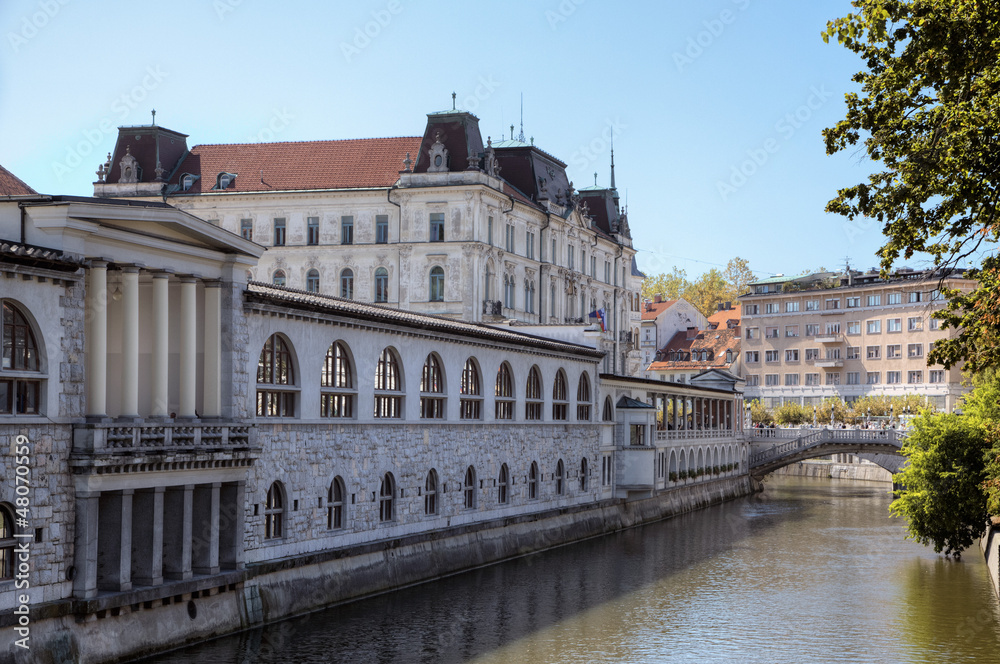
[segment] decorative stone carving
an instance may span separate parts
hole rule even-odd
[[[485,157],[485,168],[487,174],[494,177],[498,177],[501,169],[491,142],[491,138],[489,136],[487,146]]]
[[[441,140],[442,135],[439,131],[435,133],[435,142],[431,146],[429,155],[430,161],[428,172],[448,172],[448,151]]]
[[[121,172],[119,183],[136,183],[139,181],[138,176],[138,164],[136,159],[130,154],[130,146],[127,146],[125,155],[120,162]]]
[[[404,171],[402,172],[408,173],[412,173],[412,166],[413,162],[411,156],[409,152],[407,152],[406,157],[403,162],[404,166]]]

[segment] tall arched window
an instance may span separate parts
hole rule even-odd
[[[306,291],[314,293],[318,293],[320,288],[320,276],[318,270],[314,269],[310,269],[307,273],[306,280]]]
[[[542,420],[542,413],[543,399],[540,373],[537,366],[533,366],[530,371],[527,379],[525,396],[526,402],[526,409],[525,418],[528,420]]]
[[[490,266],[488,263],[485,268],[484,283],[484,300],[491,300],[491,284],[492,276]]]
[[[568,416],[567,413],[568,408],[567,399],[568,401],[565,374],[561,369],[557,371],[553,386],[552,420],[566,420]]]
[[[294,417],[296,396],[294,371],[291,351],[283,337],[273,333],[266,341],[259,357],[257,373],[257,417]]]
[[[328,349],[324,362],[321,380],[321,417],[353,418],[353,407],[355,396],[355,392],[353,388],[352,367],[346,346],[340,342],[334,342]]]
[[[591,414],[591,395],[589,375],[585,372],[580,375],[577,394],[577,420],[582,421],[589,421]]]
[[[429,301],[434,302],[444,302],[444,270],[439,266],[435,266],[430,270],[429,281]]]
[[[508,504],[510,479],[509,470],[507,464],[502,464],[498,480],[498,504]]]
[[[7,504],[0,504],[0,581],[14,579],[14,567],[16,541],[14,537],[14,512],[12,507]]]
[[[588,465],[588,461],[586,457],[581,459],[580,476],[579,478],[580,482],[580,491],[586,491],[587,487],[588,472],[589,468]]]
[[[603,408],[602,419],[605,422],[613,422],[614,418],[613,407],[611,399],[609,395],[605,400]]]
[[[510,366],[504,361],[500,366],[496,379],[495,394],[495,419],[500,420],[511,420],[514,416],[514,402],[513,381]]]
[[[377,303],[386,303],[389,299],[389,282],[388,271],[384,268],[376,268],[375,275],[375,296],[374,301]]]
[[[353,299],[354,293],[354,274],[352,270],[346,267],[340,274],[340,296],[345,299]]]
[[[438,476],[435,469],[431,469],[428,473],[425,480],[424,491],[425,515],[435,515],[438,511],[438,504],[437,500],[438,490]]]
[[[388,522],[394,520],[394,505],[395,483],[392,473],[386,472],[382,479],[379,492],[379,518],[381,522]]]
[[[475,359],[470,357],[466,362],[463,369],[461,386],[460,415],[461,419],[481,419],[482,392],[479,371]]]
[[[532,461],[527,479],[528,489],[528,498],[533,500],[538,498],[538,490],[539,472],[537,462]]]
[[[328,523],[327,525],[328,529],[342,529],[344,525],[345,498],[346,494],[344,483],[341,477],[337,475],[332,482],[328,490],[328,502],[327,511]]]
[[[275,286],[279,286],[283,287],[286,286],[286,275],[284,271],[279,269],[273,273],[272,282]]]
[[[41,384],[39,351],[35,337],[26,315],[13,302],[3,301],[2,312],[2,363],[0,363],[0,414],[28,415],[40,413]]]
[[[397,357],[392,349],[386,347],[381,353],[378,360],[375,381],[374,418],[402,418],[402,378]]]
[[[430,353],[426,359],[422,370],[420,390],[420,417],[426,419],[438,419],[445,417],[444,376],[440,361],[435,353]]]
[[[284,537],[284,520],[285,504],[284,489],[280,482],[275,481],[269,488],[267,493],[264,512],[265,520],[265,530],[264,539],[279,539]]]
[[[565,488],[565,467],[562,459],[558,459],[555,476],[556,486],[556,495],[563,495]]]
[[[470,465],[467,469],[463,486],[464,498],[464,505],[466,509],[474,509],[476,506],[476,472],[473,466]]]

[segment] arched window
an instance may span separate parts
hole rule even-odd
[[[589,421],[591,414],[591,395],[589,375],[585,372],[580,375],[577,393],[577,419],[580,421]]]
[[[460,415],[461,419],[481,419],[482,394],[480,377],[476,361],[470,357],[466,362],[463,369],[461,386]]]
[[[581,461],[579,483],[580,481],[580,492],[586,491],[587,487],[588,473],[588,461],[585,456]]]
[[[562,459],[558,459],[555,476],[556,486],[556,495],[563,495],[565,488],[565,467]]]
[[[269,488],[267,493],[264,512],[265,520],[265,530],[264,539],[279,539],[284,537],[284,520],[285,504],[284,489],[280,482],[275,481]]]
[[[464,500],[464,507],[467,509],[474,509],[476,506],[476,472],[473,466],[470,465],[467,469],[463,486]]]
[[[438,477],[435,469],[431,469],[426,476],[424,488],[424,501],[425,515],[435,515],[438,511],[438,504],[437,500],[438,490]]]
[[[344,526],[344,519],[345,499],[346,493],[344,483],[341,477],[337,475],[332,482],[328,490],[327,523],[328,529],[342,529]]]
[[[490,266],[488,263],[485,268],[484,283],[484,300],[491,300],[491,282],[492,276]]]
[[[284,338],[274,333],[266,341],[259,358],[257,373],[257,417],[294,417],[296,392],[292,354]]]
[[[528,313],[534,313],[534,283],[528,280],[525,280],[524,285],[524,310]]]
[[[538,490],[539,472],[537,463],[533,461],[530,466],[527,480],[528,488],[528,498],[533,500],[538,498]]]
[[[509,300],[509,277],[505,274],[503,278],[503,305],[506,309],[510,307]]]
[[[612,401],[609,395],[605,400],[603,408],[602,420],[605,422],[614,422],[614,415]]]
[[[402,378],[397,357],[392,349],[386,347],[381,353],[378,360],[375,381],[374,418],[402,418]]]
[[[15,551],[16,541],[14,537],[14,512],[12,507],[7,504],[0,504],[0,581],[14,579],[15,561]]]
[[[314,269],[310,269],[307,273],[306,280],[306,291],[314,293],[318,293],[320,288],[320,276],[318,270]]]
[[[429,301],[434,302],[444,302],[444,270],[439,266],[435,266],[430,270],[429,281]]]
[[[513,381],[510,366],[504,361],[500,366],[496,379],[495,394],[495,419],[500,420],[511,420],[514,416],[514,403]]]
[[[557,372],[553,385],[552,420],[567,420],[568,402],[565,373],[560,368]]]
[[[347,348],[342,342],[334,342],[328,349],[324,362],[321,383],[321,417],[353,418],[353,407],[355,396],[355,392],[353,388],[352,368]]]
[[[507,504],[508,502],[510,479],[509,470],[507,464],[502,464],[498,480],[498,504]]]
[[[395,483],[393,475],[389,472],[386,472],[382,479],[379,492],[379,520],[382,522],[388,522],[394,520],[394,505]]]
[[[354,291],[354,274],[352,270],[347,268],[340,273],[340,297],[346,299],[353,299]]]
[[[526,402],[526,409],[525,418],[528,420],[541,420],[543,402],[541,380],[540,374],[537,366],[533,366],[530,371],[527,379],[525,396]]]
[[[282,287],[286,286],[286,275],[284,271],[279,269],[273,273],[272,281],[273,285]]]
[[[388,271],[384,268],[376,268],[375,275],[375,296],[374,301],[377,303],[384,303],[388,302],[389,296],[389,282]]]
[[[27,317],[16,305],[8,301],[3,301],[2,312],[2,363],[0,363],[0,414],[29,415],[40,413],[41,384],[39,351],[35,336]]]
[[[444,376],[440,361],[435,353],[430,353],[427,358],[422,369],[420,392],[420,417],[426,419],[439,419],[445,417]]]

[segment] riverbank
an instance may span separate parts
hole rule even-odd
[[[774,475],[831,479],[861,481],[892,482],[892,473],[875,464],[837,463],[828,460],[812,459],[814,460],[801,461],[773,471]]]
[[[479,523],[359,546],[317,552],[246,567],[224,586],[186,593],[160,601],[135,604],[112,611],[101,611],[81,623],[69,612],[32,623],[32,650],[15,661],[96,664],[146,655],[278,621],[326,607],[438,579],[480,567],[653,522],[738,498],[754,492],[748,475],[704,482],[667,490],[651,498],[633,501],[607,500],[594,505],[559,509],[525,516]]]
[[[985,559],[989,575],[994,590],[1000,597],[1000,524],[994,523],[989,529],[986,534],[980,541],[980,546]]]

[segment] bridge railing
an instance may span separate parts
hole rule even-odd
[[[758,431],[786,431],[798,433],[798,437],[750,455],[749,466],[752,468],[815,446],[833,443],[886,444],[901,448],[902,441],[905,437],[905,433],[894,430],[836,429],[811,430],[776,429],[774,430],[754,430]],[[756,438],[762,439],[767,437]]]

